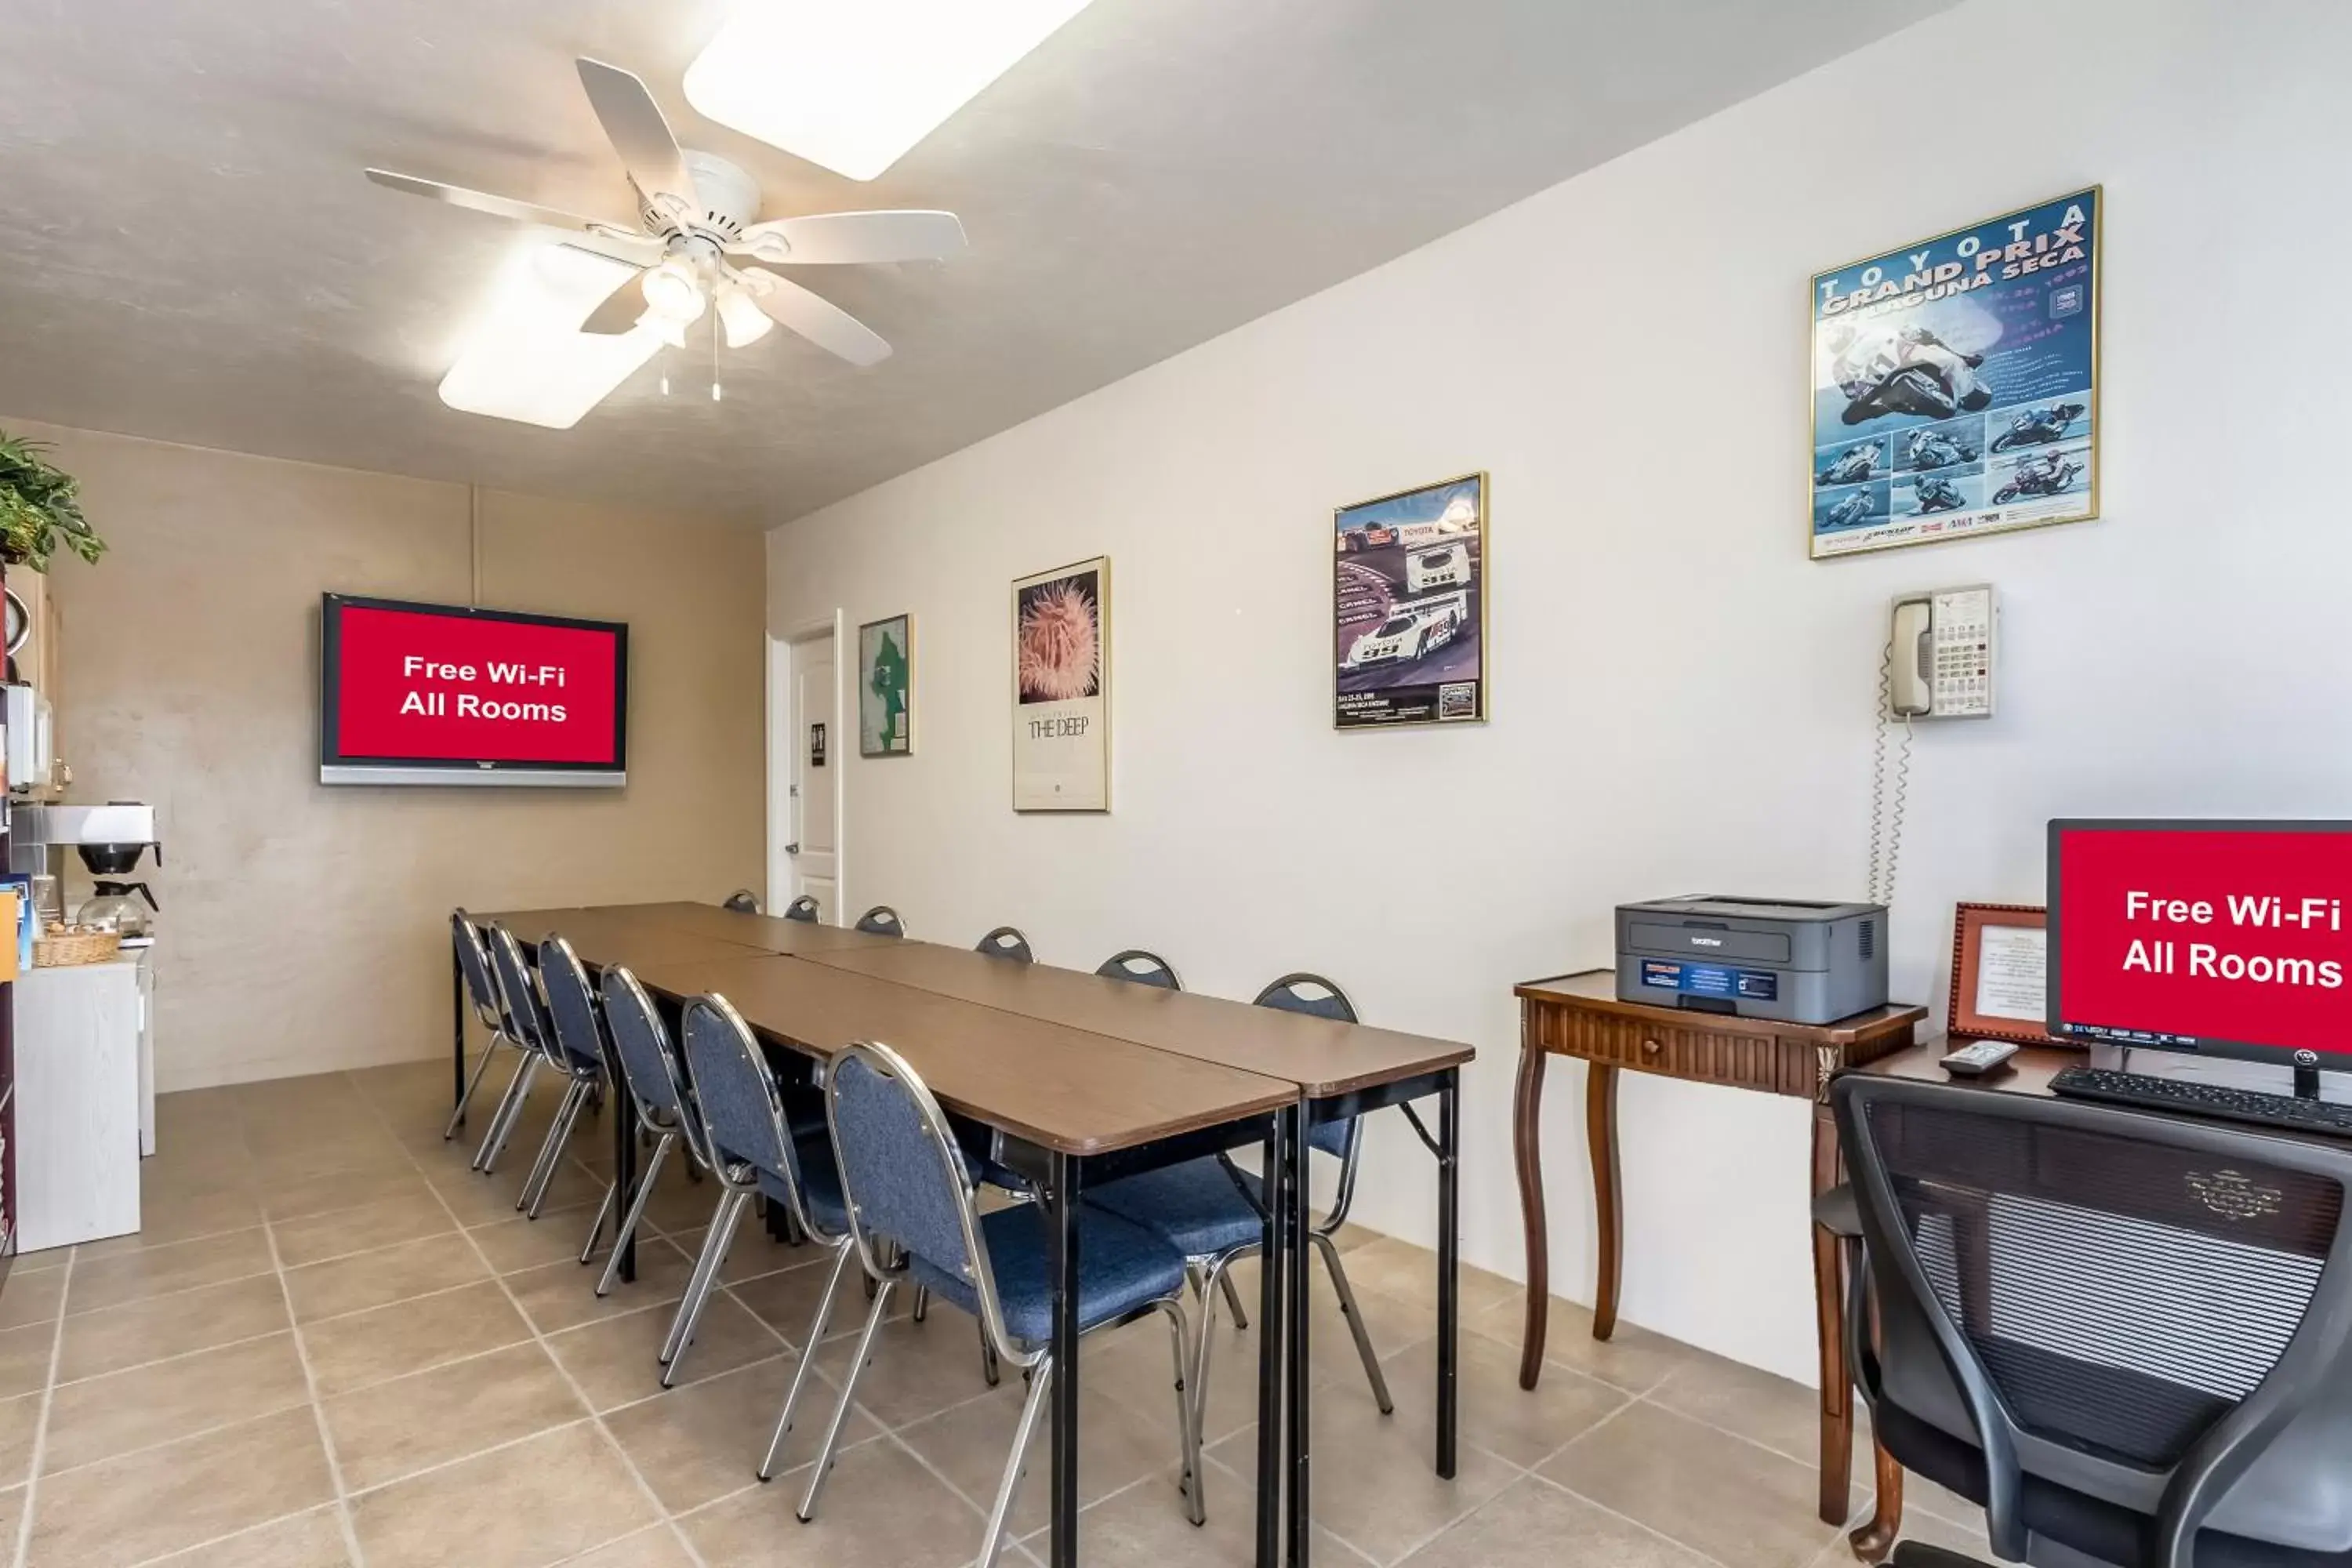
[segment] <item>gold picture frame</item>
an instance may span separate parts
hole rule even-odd
[[[1482,468],[1334,508],[1332,600],[1333,728],[1339,732],[1487,722],[1492,714],[1489,625],[1491,476]],[[1366,673],[1376,664],[1423,665],[1439,653],[1444,659],[1422,680],[1394,681]],[[1402,632],[1421,652],[1406,657],[1401,639],[1374,639],[1382,627],[1398,619],[1415,622]],[[1422,576],[1422,563],[1458,553],[1458,562],[1438,563],[1426,579]],[[1446,599],[1460,598],[1461,619],[1448,624]],[[1460,515],[1466,486],[1471,515]],[[1471,657],[1470,673],[1463,673],[1461,655]],[[1411,613],[1416,606],[1428,607],[1427,616]]]

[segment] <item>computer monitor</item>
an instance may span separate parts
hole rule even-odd
[[[2053,820],[2048,828],[2046,1001],[2050,1033],[2063,1039],[2285,1063],[2296,1067],[2299,1090],[2315,1093],[2317,1069],[2352,1068],[2352,821]]]

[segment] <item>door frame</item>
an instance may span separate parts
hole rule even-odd
[[[765,712],[766,767],[766,904],[771,912],[779,912],[793,896],[793,869],[782,847],[792,839],[793,826],[790,793],[798,734],[793,712],[793,683],[791,678],[793,646],[821,638],[831,638],[834,647],[834,679],[827,732],[835,763],[829,769],[833,792],[835,847],[835,897],[836,919],[847,906],[847,867],[845,819],[845,773],[849,751],[844,744],[842,721],[845,612],[838,607],[826,617],[813,619],[767,636]]]

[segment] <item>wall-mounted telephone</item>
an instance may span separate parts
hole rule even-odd
[[[1898,719],[1989,718],[1993,713],[1993,589],[1980,584],[1902,596],[1893,605],[1887,716]]]

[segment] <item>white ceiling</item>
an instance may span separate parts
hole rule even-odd
[[[721,0],[11,0],[0,68],[0,411],[61,424],[503,488],[674,508],[766,525],[919,465],[1353,274],[1944,7],[1942,0],[1099,0],[876,183],[861,186],[702,121],[683,102],[679,77],[723,15]],[[866,206],[949,206],[962,215],[973,247],[953,263],[803,270],[795,276],[873,324],[898,351],[877,369],[858,372],[782,331],[726,360],[727,400],[710,404],[701,371],[664,354],[568,433],[455,413],[435,393],[500,262],[529,231],[373,187],[360,174],[371,163],[627,221],[627,189],[572,72],[577,54],[607,58],[645,76],[684,142],[740,161],[762,181],[767,216]],[[688,395],[658,395],[665,361]]]

